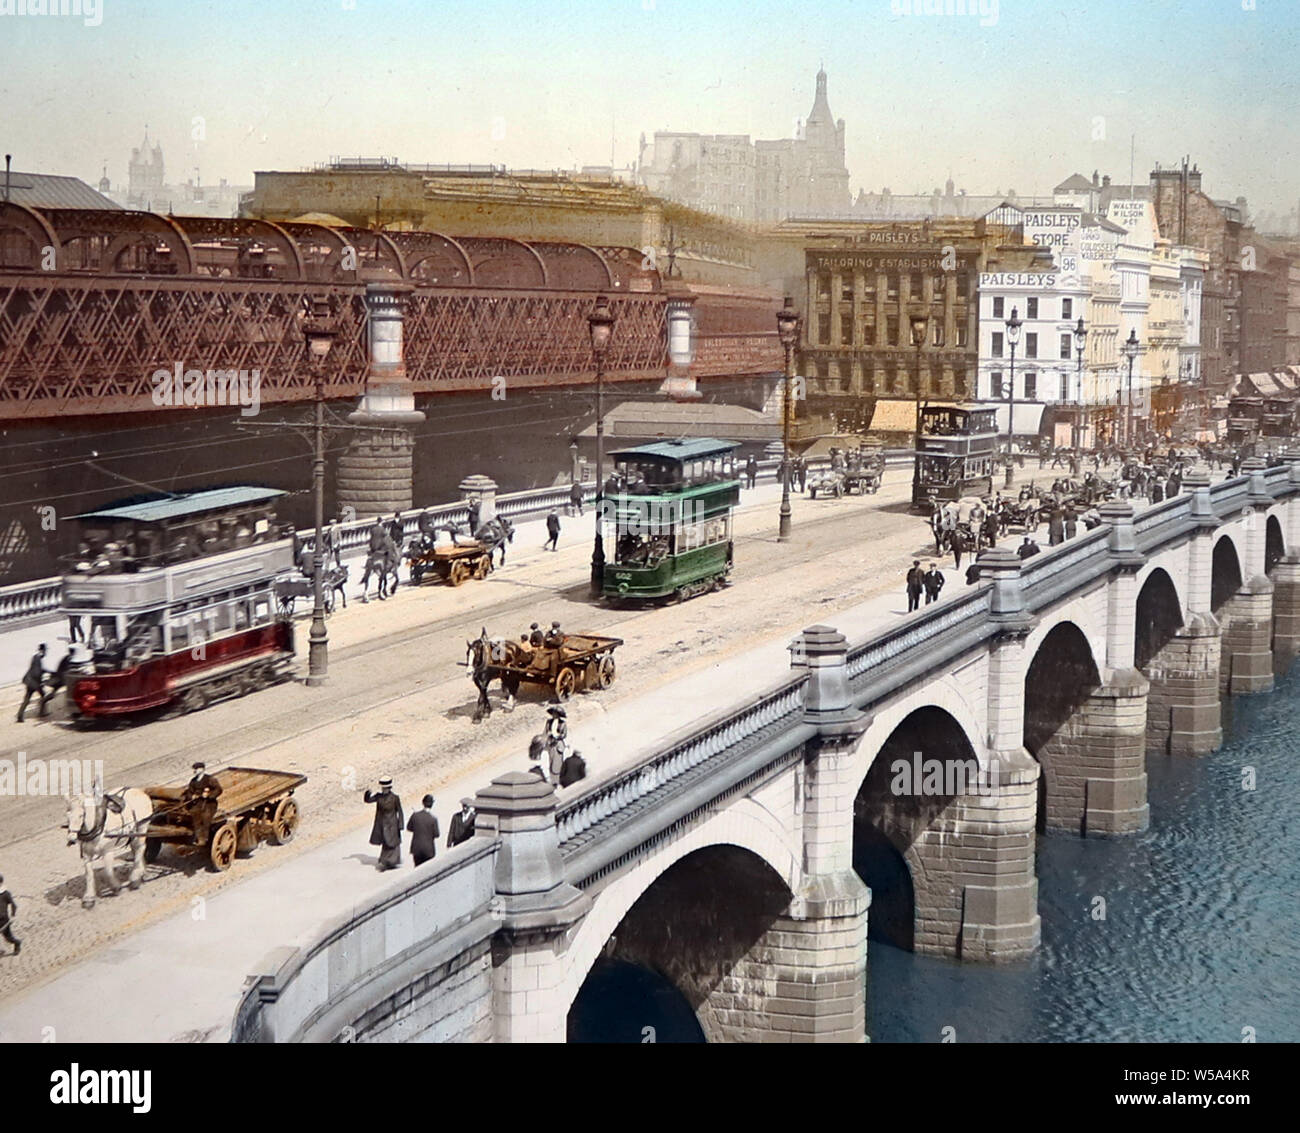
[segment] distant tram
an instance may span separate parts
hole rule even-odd
[[[601,522],[606,558],[602,591],[607,599],[687,598],[724,585],[733,565],[732,513],[739,500],[740,483],[735,470],[735,443],[711,439],[686,439],[646,445],[613,452],[614,471],[604,485]]]
[[[1297,402],[1290,398],[1265,398],[1261,420],[1261,431],[1264,437],[1287,438],[1295,436],[1297,429]]]
[[[155,500],[124,503],[73,517],[81,525],[78,552],[65,558],[61,605],[63,614],[82,632],[90,656],[69,672],[68,691],[75,719],[118,717],[169,706],[184,712],[200,708],[213,699],[244,694],[283,678],[295,652],[291,624],[277,615],[274,579],[294,568],[293,542],[275,522],[271,501],[285,493],[270,488],[232,487]]]
[[[959,404],[925,406],[921,412],[920,450],[914,454],[916,476],[912,504],[914,508],[929,510],[932,500],[945,501],[986,494],[992,491],[992,476],[997,444],[996,408]]]
[[[1259,397],[1239,396],[1230,398],[1228,409],[1227,439],[1230,444],[1237,447],[1255,442],[1261,434],[1265,410],[1265,401]]]

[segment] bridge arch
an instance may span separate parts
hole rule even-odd
[[[1165,569],[1158,567],[1149,571],[1139,591],[1135,606],[1134,640],[1135,644],[1135,667],[1145,671],[1156,656],[1184,624],[1183,607],[1173,580]]]
[[[1270,512],[1266,521],[1265,546],[1265,575],[1271,575],[1278,564],[1287,552],[1283,531],[1283,527],[1277,515]]]
[[[39,212],[14,202],[0,201],[0,266],[4,266],[35,270],[40,268],[43,248],[50,247],[59,250],[60,241],[51,225]],[[30,246],[26,256],[21,251],[24,243]],[[12,239],[15,233],[20,240]]]
[[[981,762],[963,724],[945,708],[930,703],[910,710],[891,730],[875,754],[853,800],[853,868],[873,892],[868,934],[905,950],[952,950],[956,942],[941,941],[943,922],[952,920],[953,889],[950,864],[943,863],[942,840],[934,830],[937,819],[955,802],[977,788]]]
[[[1080,743],[1077,733],[1080,710],[1101,684],[1101,673],[1091,645],[1081,628],[1072,621],[1061,621],[1052,626],[1041,638],[1025,671],[1023,737],[1025,747],[1042,767],[1038,785],[1038,831],[1052,827],[1075,829],[1082,823],[1085,787],[1077,772]]]
[[[1233,536],[1225,533],[1216,540],[1213,548],[1211,582],[1211,610],[1217,614],[1241,588],[1244,580],[1240,555]]]
[[[706,943],[696,939],[696,954],[673,956],[672,939],[657,933],[646,910],[697,909],[704,903],[733,917],[739,937],[765,918],[769,921],[787,910],[800,873],[800,856],[790,845],[781,821],[751,799],[735,802],[705,824],[664,845],[639,866],[602,889],[567,949],[557,1010],[570,1013],[597,960],[603,955],[659,971],[691,1004],[708,1041],[720,1041],[722,1035],[716,1013],[708,1003],[709,981],[727,976],[721,968],[741,958],[735,955],[716,957],[713,972],[701,971],[694,978],[686,968]],[[733,933],[728,951],[734,952],[741,942]],[[703,854],[675,875],[677,865]],[[728,907],[730,897],[742,902]]]

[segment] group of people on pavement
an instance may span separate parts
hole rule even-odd
[[[922,570],[920,560],[914,560],[911,569],[907,572],[906,583],[908,602],[908,613],[918,609],[920,605],[920,595],[924,592],[927,606],[937,600],[946,580],[934,562],[930,562],[927,570]]]
[[[382,872],[400,867],[403,832],[411,834],[409,849],[413,862],[416,867],[436,857],[437,842],[441,835],[438,821],[432,810],[436,799],[430,794],[424,794],[419,808],[405,823],[401,798],[394,792],[392,776],[380,776],[377,791],[364,790],[364,802],[375,806],[375,815],[369,842],[381,850],[375,867]],[[460,800],[461,808],[452,818],[446,844],[448,850],[471,838],[475,832],[476,811],[473,799],[467,797]]]

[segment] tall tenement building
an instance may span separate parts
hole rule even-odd
[[[696,133],[655,132],[653,145],[647,145],[643,136],[639,168],[640,181],[652,192],[690,206],[738,220],[774,222],[791,217],[840,217],[850,209],[849,175],[845,163],[845,123],[834,119],[828,102],[826,72],[817,73],[814,102],[799,138],[751,141],[748,135],[704,135]]]

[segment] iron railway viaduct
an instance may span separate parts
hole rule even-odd
[[[648,967],[677,987],[709,1041],[864,1041],[868,915],[875,930],[916,951],[983,963],[1025,957],[1040,944],[1034,845],[1041,830],[1079,837],[1130,836],[1148,827],[1146,758],[1196,758],[1221,745],[1220,696],[1269,690],[1276,656],[1291,658],[1300,645],[1300,473],[1299,461],[1212,485],[1194,475],[1183,494],[1136,514],[1126,501],[1106,504],[1101,527],[1026,561],[1002,547],[981,554],[981,582],[863,642],[849,642],[833,628],[814,625],[793,642],[789,677],[710,719],[697,720],[635,762],[561,793],[525,773],[506,773],[478,792],[479,830],[475,838],[322,931],[309,945],[276,953],[248,981],[232,1029],[233,1041],[564,1041],[568,1015],[598,963],[617,959]],[[945,770],[900,791],[896,773],[918,753]]]

